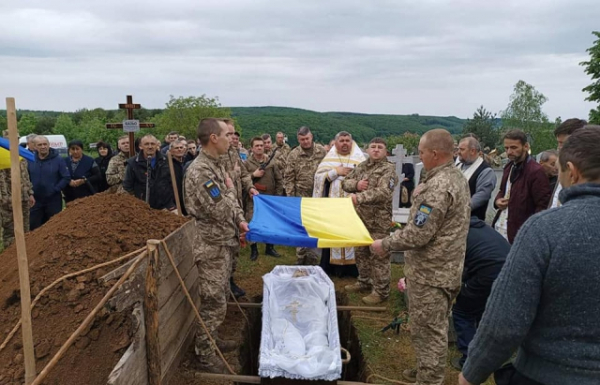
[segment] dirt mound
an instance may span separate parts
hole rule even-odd
[[[108,261],[145,246],[148,239],[162,239],[187,221],[168,212],[153,210],[143,202],[130,196],[97,194],[74,202],[43,226],[26,235],[27,252],[30,268],[31,294],[34,298],[43,288],[62,276]],[[38,373],[103,296],[109,287],[99,283],[96,279],[119,265],[113,265],[63,282],[47,293],[32,312]],[[128,345],[132,331],[128,311],[122,314],[105,312],[97,318],[93,324],[67,353],[44,383],[51,384],[105,384],[108,375]],[[20,318],[19,284],[16,248],[13,244],[0,255],[0,344],[4,339]],[[23,381],[23,363],[20,331],[12,339],[6,348],[0,352],[0,385]]]

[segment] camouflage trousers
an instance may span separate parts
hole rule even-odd
[[[318,265],[320,259],[313,248],[301,247],[297,247],[296,250],[297,261],[296,265]]]
[[[409,321],[412,345],[415,351],[417,362],[417,385],[443,385],[448,347],[448,319],[453,302],[461,288],[451,289],[434,287],[407,280],[407,290],[409,301]]]
[[[390,291],[391,269],[391,254],[386,252],[385,255],[381,256],[371,251],[369,247],[355,247],[355,258],[359,274],[358,281],[362,286],[367,286],[372,287],[374,292],[383,298],[388,298]],[[385,238],[388,234],[372,234],[372,239],[380,239]]]
[[[198,245],[195,241],[194,255],[196,264],[199,274],[199,294],[201,302],[199,312],[202,319],[210,334],[215,337],[217,329],[225,319],[227,308],[227,299],[230,293],[229,281],[233,256],[239,253],[239,246],[217,246],[204,244]],[[197,355],[204,357],[208,357],[215,354],[214,346],[210,343],[208,335],[202,326],[198,322],[195,338],[195,350]]]
[[[0,216],[2,228],[2,240],[4,248],[6,248],[11,245],[14,241],[15,237],[14,232],[14,223],[12,205],[13,204],[7,203],[0,205]],[[30,228],[29,221],[29,202],[26,200],[22,202],[22,208],[24,228],[24,232],[28,232]]]

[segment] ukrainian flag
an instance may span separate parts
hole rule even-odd
[[[11,167],[10,156],[10,151],[9,140],[5,138],[0,138],[0,169],[6,169]],[[20,159],[24,158],[28,160],[33,162],[35,159],[34,154],[18,145],[19,151]]]
[[[249,241],[297,247],[324,248],[331,248],[365,246],[371,245],[373,241],[363,223],[357,214],[350,198],[307,198],[258,195],[253,198],[254,208],[253,217],[249,225],[250,230],[246,236]]]

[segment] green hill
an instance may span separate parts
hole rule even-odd
[[[318,112],[300,109],[283,107],[231,107],[232,116],[243,129],[243,135],[245,139],[267,132],[273,134],[278,131],[283,131],[288,137],[291,145],[296,145],[295,133],[300,126],[307,125],[311,128],[317,141],[322,142],[327,142],[333,138],[336,133],[342,130],[349,131],[358,142],[366,142],[376,136],[387,137],[393,135],[401,135],[405,132],[422,133],[433,128],[446,128],[453,134],[460,133],[466,120],[455,117],[422,116],[417,114],[409,115],[377,115],[343,112]]]

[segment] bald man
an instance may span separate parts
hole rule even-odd
[[[405,370],[402,375],[409,381],[415,381],[419,385],[441,385],[444,380],[444,371],[447,354],[448,318],[452,303],[460,289],[470,218],[470,195],[468,185],[460,170],[455,167],[453,158],[454,144],[452,137],[448,131],[441,129],[434,129],[423,135],[419,144],[419,154],[427,173],[427,178],[413,193],[413,204],[407,225],[390,236],[374,242],[372,246],[374,251],[381,254],[392,251],[405,251],[405,273],[407,280],[407,286],[411,339],[417,358],[417,368]]]

